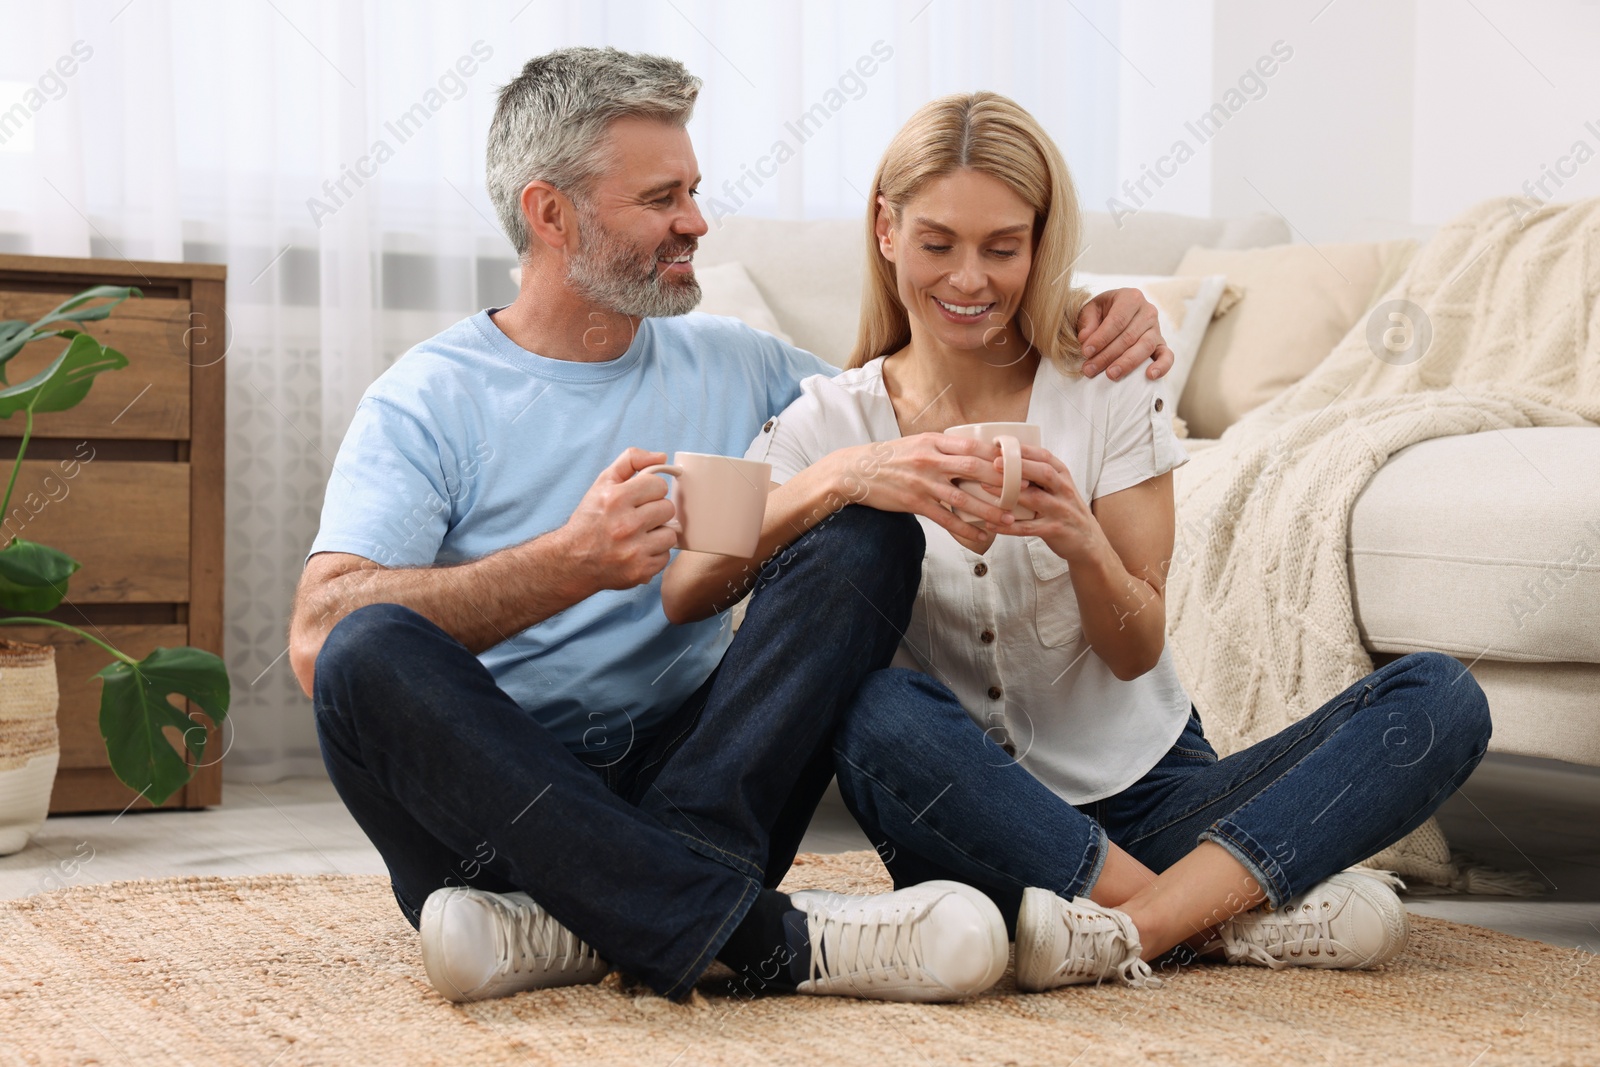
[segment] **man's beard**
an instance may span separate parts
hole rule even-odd
[[[615,235],[585,205],[578,207],[580,248],[571,261],[568,280],[578,294],[598,305],[620,314],[637,317],[665,317],[685,314],[694,309],[701,299],[701,288],[692,273],[681,280],[658,271],[656,261],[659,256],[670,257],[692,252],[698,244],[693,237],[646,252],[640,252]]]

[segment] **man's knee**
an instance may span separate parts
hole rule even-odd
[[[873,562],[910,559],[916,561],[919,567],[925,548],[921,526],[913,515],[906,513],[885,511],[859,504],[849,504],[813,529],[809,536],[827,545],[830,557],[869,560]]]
[[[353,610],[337,622],[326,637],[315,660],[314,687],[319,690],[328,684],[359,684],[374,671],[392,672],[397,659],[404,656],[403,635],[418,622],[434,625],[412,609],[394,603],[373,603]]]
[[[842,566],[870,581],[882,581],[886,586],[906,588],[914,598],[920,578],[922,561],[926,546],[921,525],[914,516],[907,513],[884,511],[858,504],[850,504],[811,531],[812,549],[823,553],[832,564]]]
[[[859,540],[876,543],[879,547],[916,560],[920,563],[926,547],[921,525],[915,516],[908,513],[887,511],[856,504],[847,506],[839,515],[854,526]]]

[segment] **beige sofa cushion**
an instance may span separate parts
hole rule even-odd
[[[1367,649],[1380,652],[1443,651],[1470,660],[1600,663],[1600,477],[1600,427],[1523,428],[1434,439],[1400,450],[1378,471],[1352,507],[1349,558],[1356,622]]]
[[[1174,214],[1142,211],[1115,219],[1105,212],[1086,212],[1083,217],[1082,249],[1074,268],[1085,272],[1124,274],[1176,274],[1186,252],[1193,246],[1227,249],[1243,249],[1285,244],[1292,240],[1291,231],[1283,219],[1275,214],[1259,213],[1234,219],[1199,218]]]
[[[713,266],[699,266],[696,270],[696,279],[702,290],[702,299],[695,310],[703,313],[736,318],[755,328],[772,334],[785,342],[793,343],[792,338],[785,332],[740,262],[732,261]]]
[[[1314,246],[1296,244],[1246,250],[1191,249],[1182,259],[1178,274],[1222,274],[1244,294],[1239,304],[1209,330],[1177,409],[1194,437],[1216,437],[1247,412],[1269,400],[1317,365],[1372,304],[1379,284],[1397,278],[1396,265],[1416,251],[1414,241]]]
[[[1585,663],[1548,664],[1502,662],[1483,659],[1472,665],[1471,673],[1483,690],[1490,706],[1492,727],[1491,750],[1600,767],[1600,726],[1596,713],[1596,694],[1600,692],[1600,665]]]
[[[701,238],[695,259],[697,270],[737,261],[741,264],[778,323],[797,346],[841,367],[847,361],[857,333],[866,244],[865,221],[832,219],[800,221],[728,217],[712,223],[709,232]]]

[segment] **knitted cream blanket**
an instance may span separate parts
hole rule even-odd
[[[1347,566],[1349,518],[1354,499],[1393,452],[1426,439],[1512,427],[1600,423],[1600,199],[1543,208],[1497,200],[1477,206],[1440,229],[1386,295],[1306,378],[1237,423],[1175,473],[1179,527],[1166,598],[1174,663],[1220,754],[1242,749],[1300,719],[1374,668],[1355,625]],[[1432,820],[1375,859],[1417,879],[1467,888]],[[1406,852],[1434,854],[1432,866],[1397,861]]]

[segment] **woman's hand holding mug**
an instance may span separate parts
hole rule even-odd
[[[940,433],[924,433],[840,449],[826,457],[835,490],[847,500],[882,510],[910,513],[928,518],[974,551],[983,552],[992,541],[992,533],[983,526],[986,521],[1001,529],[1011,520],[1008,512],[994,505],[992,495],[981,499],[973,493],[980,484],[1000,490],[1004,478],[990,463],[996,452],[992,443]],[[967,485],[958,488],[958,479]]]
[[[948,435],[975,440],[988,445],[999,454],[990,462],[1001,479],[998,495],[990,492],[993,487],[992,480],[987,480],[982,484],[975,482],[956,482],[957,486],[972,497],[993,505],[1010,514],[1019,522],[1034,518],[1034,512],[1019,502],[1024,481],[1022,449],[1041,445],[1041,429],[1036,425],[1025,423],[992,422],[959,425],[946,430]],[[989,532],[1012,533],[1012,526],[1001,527],[984,516],[969,515],[958,509],[957,515],[972,522],[989,521]],[[986,541],[981,549],[968,544],[973,551],[982,552],[988,547]]]
[[[1021,475],[1024,484],[1018,496],[1018,522],[1000,532],[1018,536],[1036,536],[1045,542],[1058,557],[1069,560],[1104,537],[1089,504],[1078,490],[1066,465],[1046,449],[1036,445],[1022,445],[1021,450]],[[1032,517],[1024,522],[1021,513],[1031,509]]]

